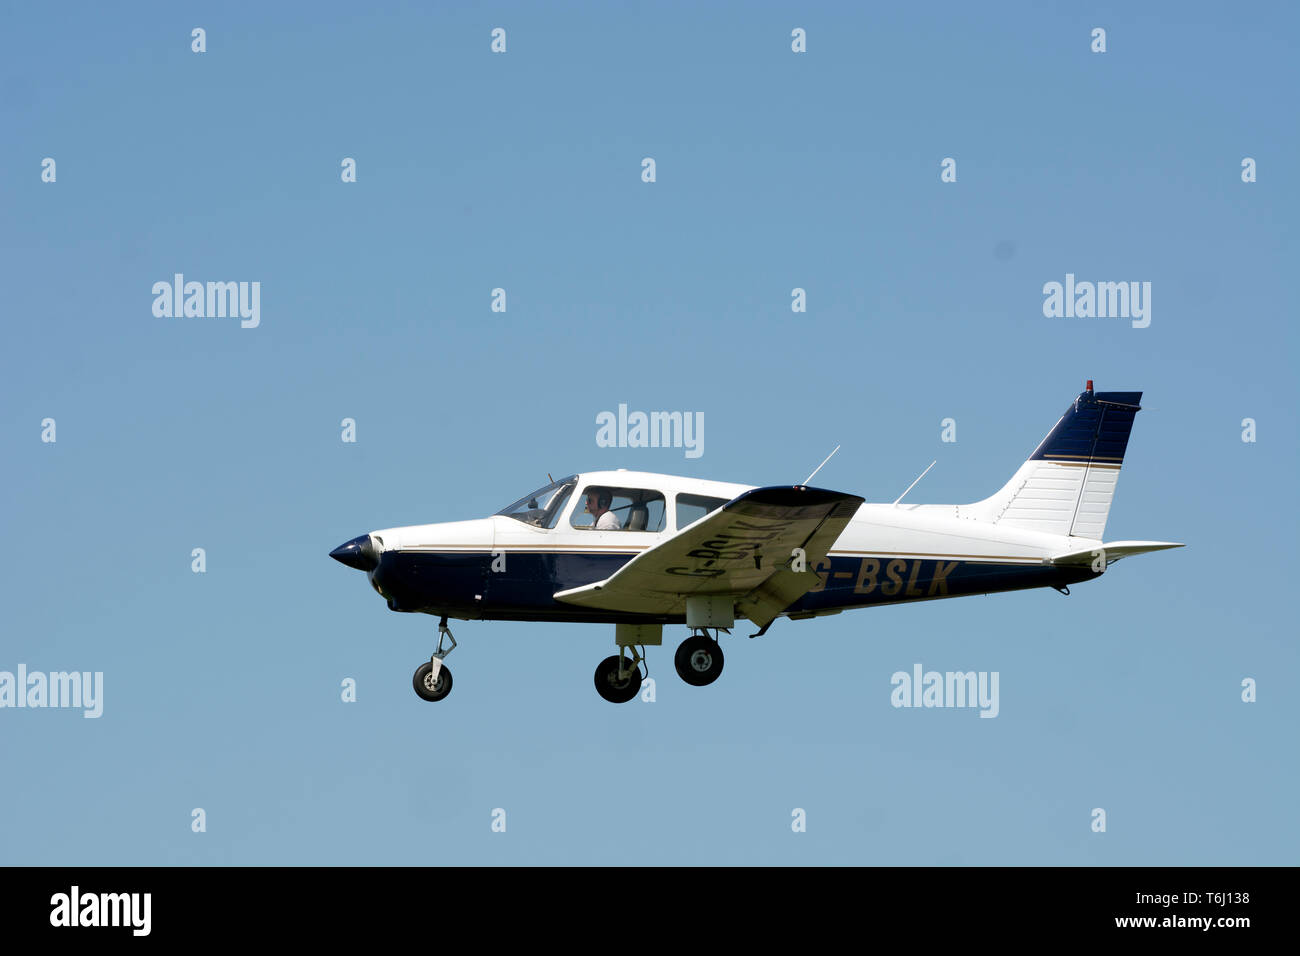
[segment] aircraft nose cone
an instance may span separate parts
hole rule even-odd
[[[355,538],[337,547],[330,552],[330,556],[347,566],[367,572],[375,569],[378,565],[378,555],[370,535],[366,534]]]

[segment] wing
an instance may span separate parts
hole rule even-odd
[[[1107,566],[1124,557],[1161,550],[1182,547],[1181,543],[1142,541],[1118,541],[1101,544],[1096,547],[1055,555],[1045,560],[1045,563],[1060,566],[1090,566],[1103,555]]]
[[[657,546],[636,556],[607,580],[555,593],[556,600],[581,606],[629,613],[684,614],[688,596],[735,595],[737,612],[764,627],[819,580],[816,574],[806,569],[824,558],[864,500],[858,496],[801,486],[776,486],[749,490]],[[804,550],[802,570],[793,570],[796,547]]]

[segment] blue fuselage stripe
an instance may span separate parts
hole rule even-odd
[[[394,610],[446,614],[455,617],[512,620],[680,622],[682,615],[635,615],[583,608],[555,601],[554,593],[607,579],[632,558],[633,554],[542,552],[455,553],[443,552],[385,552],[371,578]],[[1047,586],[1062,586],[1098,576],[1089,568],[949,559],[893,557],[832,556],[813,567],[820,581],[786,610],[789,615]]]

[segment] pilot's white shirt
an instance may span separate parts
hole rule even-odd
[[[606,511],[597,521],[595,525],[595,530],[620,530],[621,526],[618,517],[611,511]]]

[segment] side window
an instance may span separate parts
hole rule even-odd
[[[649,532],[661,532],[665,529],[666,506],[664,496],[655,490],[635,489],[591,485],[585,488],[575,505],[571,520],[572,528],[589,529],[595,525],[598,530],[619,530]]]
[[[680,530],[725,504],[730,499],[709,497],[687,494],[677,494],[676,499],[676,528]]]

